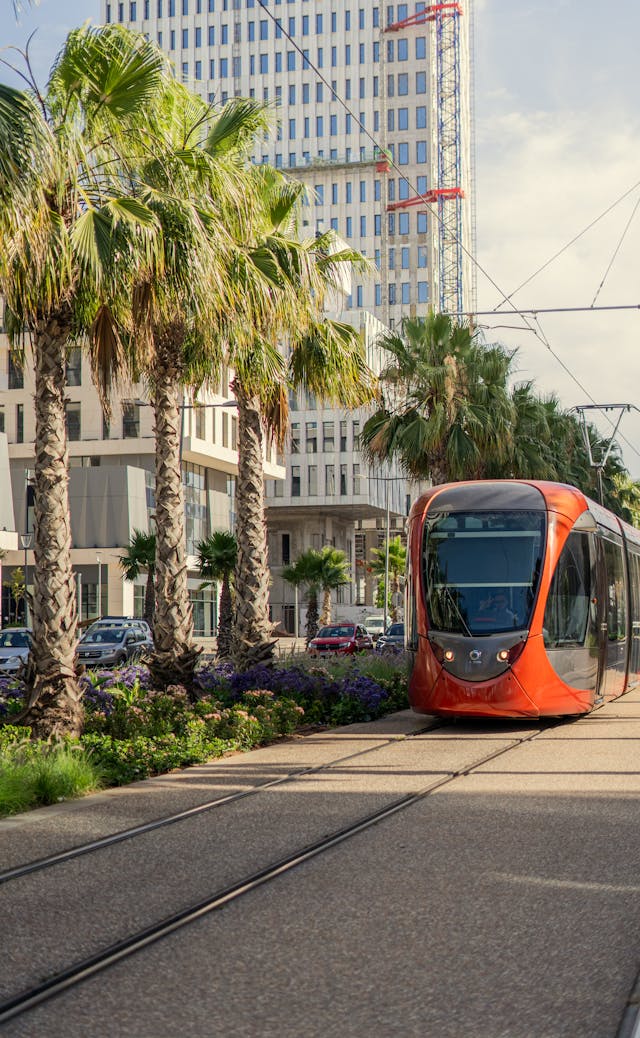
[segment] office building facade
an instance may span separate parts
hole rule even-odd
[[[279,129],[258,145],[253,161],[270,163],[302,179],[309,189],[303,221],[309,233],[330,228],[375,263],[375,275],[356,280],[346,308],[371,310],[385,325],[395,328],[403,317],[424,315],[430,308],[471,310],[472,282],[468,259],[473,243],[469,43],[472,3],[439,5],[445,9],[442,23],[430,18],[424,3],[384,4],[347,0],[341,8],[325,0],[271,0],[263,6],[256,0],[102,0],[102,18],[107,22],[120,22],[156,41],[173,61],[177,77],[214,104],[235,96],[253,97],[273,105]],[[443,301],[443,282],[452,263],[457,268],[458,294]],[[428,194],[444,184],[448,191],[437,200]]]

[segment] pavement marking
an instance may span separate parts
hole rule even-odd
[[[497,872],[491,872],[486,875],[494,879],[526,885],[591,891],[616,894],[621,893],[629,893],[636,894],[640,893],[640,885],[611,884],[586,881],[578,881],[557,879]],[[640,1031],[637,1037],[634,1032],[633,1038],[640,1038]]]

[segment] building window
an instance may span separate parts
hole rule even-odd
[[[427,248],[424,246],[418,246],[417,255],[417,264],[418,268],[427,268]]]
[[[325,496],[331,496],[335,494],[335,465],[331,464],[325,466]]]
[[[422,71],[416,73],[416,94],[426,94],[427,90],[426,87],[426,72]]]
[[[200,405],[197,405],[194,410],[195,418],[195,437],[202,440],[206,439],[206,408]]]
[[[79,402],[68,402],[65,406],[65,414],[67,433],[67,437],[69,441],[79,441],[81,438],[81,411]]]
[[[83,383],[81,382],[82,366],[82,350],[76,347],[73,347],[67,350],[66,365],[66,375],[67,385],[72,386],[79,386]]]
[[[416,161],[419,163],[427,163],[427,145],[426,141],[416,141]]]
[[[307,453],[317,453],[318,446],[317,435],[317,421],[308,421],[306,424],[306,449]]]
[[[17,352],[10,350],[8,354],[8,389],[24,389],[24,374],[21,357]]]
[[[426,128],[427,124],[426,106],[417,106],[415,112],[416,110],[416,128]]]
[[[291,467],[291,497],[300,497],[300,466],[296,465]]]
[[[0,405],[0,433],[5,433],[5,410],[3,405]]]
[[[415,44],[415,55],[417,60],[426,59],[426,37],[422,37],[418,36],[420,37],[416,37]]]
[[[138,438],[140,435],[140,405],[133,402],[124,402],[122,406],[123,412],[122,434],[124,438]]]
[[[24,404],[16,404],[16,443],[24,443]]]
[[[323,451],[327,452],[335,450],[335,423],[332,421],[323,421]]]
[[[347,449],[347,421],[343,419],[340,423],[340,452],[345,452]]]
[[[427,233],[427,212],[418,212],[417,217],[417,233]]]
[[[417,282],[418,302],[420,303],[424,303],[428,302],[428,282]]]
[[[285,533],[281,535],[281,560],[283,565],[290,565],[290,542],[291,538],[289,533]]]
[[[347,493],[347,464],[340,464],[340,496],[345,496]]]
[[[409,235],[409,213],[404,212],[403,214],[402,212],[398,214],[398,233],[401,235]]]
[[[308,496],[313,497],[317,496],[318,490],[317,474],[318,470],[318,466],[314,464],[308,466]]]
[[[362,493],[361,486],[361,482],[360,463],[353,463],[353,491],[354,495],[358,495]]]

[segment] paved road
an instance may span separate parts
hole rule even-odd
[[[615,1038],[640,962],[640,754],[640,693],[631,693],[588,717],[563,726],[483,723],[424,729],[426,719],[406,713],[365,725],[286,742],[181,773],[0,823],[2,869],[208,799],[246,790],[296,771],[298,778],[177,824],[0,886],[4,958],[0,988],[3,997],[255,871],[417,789],[433,788],[428,796],[295,869],[0,1028],[1,1035],[93,1038],[97,1036],[267,1038],[561,1038]],[[301,770],[334,762],[330,768],[305,774]]]

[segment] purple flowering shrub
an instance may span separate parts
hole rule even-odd
[[[21,711],[23,707],[25,690],[23,682],[15,677],[3,676],[0,679],[0,724],[11,724],[11,718]]]
[[[380,659],[369,656],[355,660],[317,661],[304,658],[270,667],[261,665],[239,674],[228,664],[207,664],[197,669],[195,702],[183,686],[172,686],[160,691],[150,688],[148,667],[137,665],[115,670],[88,671],[79,676],[85,710],[85,730],[80,743],[91,752],[91,759],[101,769],[107,784],[121,784],[210,759],[230,751],[249,749],[293,733],[303,724],[339,725],[374,719],[390,711],[406,708],[406,670],[395,657]],[[14,715],[22,708],[24,689],[16,679],[0,678],[0,730],[7,731]]]

